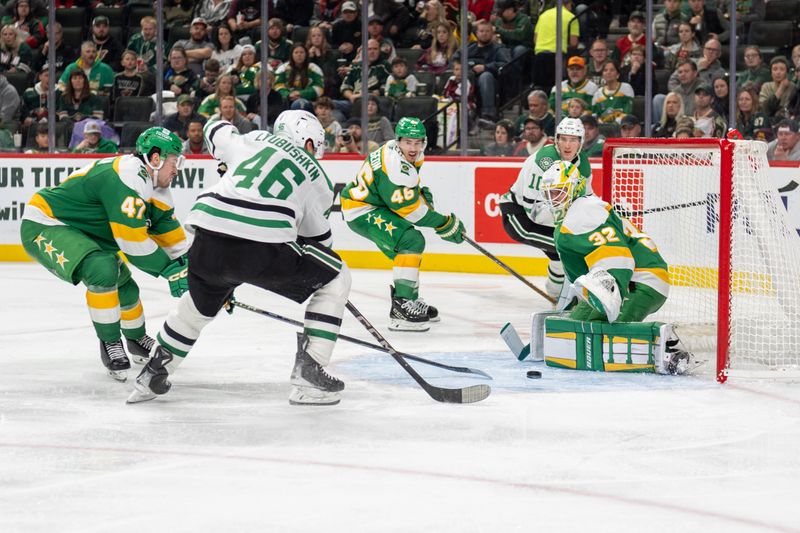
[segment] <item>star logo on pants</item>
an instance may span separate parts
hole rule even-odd
[[[396,228],[391,222],[387,222],[385,225],[385,228],[384,228],[390,236],[394,235],[392,233],[395,228],[396,230]]]
[[[46,236],[45,238],[42,234],[39,234],[34,240],[33,242],[36,244],[38,249],[41,249],[41,243],[46,240]]]
[[[52,260],[52,253],[58,250],[52,245],[52,241],[45,243],[45,245],[44,252],[48,254],[48,255]]]
[[[381,228],[381,223],[386,222],[378,215],[374,217],[374,224],[380,228]]]
[[[63,252],[59,254],[56,254],[56,261],[64,270],[64,264],[70,261],[64,256],[64,252]]]

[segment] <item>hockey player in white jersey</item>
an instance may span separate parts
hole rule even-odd
[[[188,354],[205,326],[209,324],[239,284],[246,283],[257,286],[301,303],[310,298],[305,314],[304,331],[298,334],[298,348],[291,378],[290,404],[330,405],[338,403],[345,384],[325,372],[338,335],[351,281],[347,266],[331,248],[332,240],[328,216],[333,200],[333,188],[317,159],[323,156],[325,141],[324,130],[314,115],[305,111],[284,111],[275,121],[275,135],[258,130],[242,136],[229,121],[211,121],[204,127],[204,135],[211,155],[227,166],[228,170],[216,186],[199,196],[185,223],[194,240],[189,252],[189,290],[169,315],[157,337],[158,345],[151,359],[137,378],[129,403],[144,401],[169,391],[171,384],[168,379]]]

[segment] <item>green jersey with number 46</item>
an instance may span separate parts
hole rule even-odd
[[[227,165],[228,170],[217,185],[198,197],[185,223],[189,231],[196,227],[252,241],[274,243],[294,242],[299,237],[313,238],[328,247],[332,242],[328,216],[333,200],[333,187],[318,161],[309,153],[298,147],[287,137],[262,131],[254,131],[243,135],[227,121],[210,121],[203,130],[210,154]]]
[[[420,154],[414,163],[408,162],[401,153],[396,140],[386,142],[381,148],[370,153],[360,168],[354,181],[346,185],[341,194],[341,202],[344,219],[349,222],[377,208],[387,208],[416,226],[439,227],[447,223],[447,217],[435,212],[420,193],[420,180],[419,173],[425,156]]]
[[[24,219],[48,226],[68,226],[79,230],[96,242],[101,249],[113,252],[122,251],[135,267],[157,277],[172,259],[179,257],[186,251],[187,243],[184,231],[174,216],[174,207],[170,189],[153,188],[153,181],[141,160],[133,154],[119,157],[99,159],[69,175],[66,181],[55,187],[42,189],[33,196],[27,207]]]
[[[591,195],[577,198],[572,204],[562,222],[555,227],[555,245],[569,280],[573,281],[593,268],[602,268],[614,277],[624,299],[628,293],[630,281],[645,284],[667,298],[669,290],[669,277],[667,264],[659,253],[655,243],[646,235],[638,231],[630,221],[617,215],[612,206],[595,196]]]

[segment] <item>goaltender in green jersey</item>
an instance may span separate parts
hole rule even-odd
[[[390,331],[428,331],[431,322],[439,320],[438,311],[419,298],[419,269],[425,245],[424,235],[414,226],[432,227],[443,240],[458,243],[463,242],[464,225],[455,214],[443,215],[434,210],[433,198],[427,187],[421,187],[419,173],[423,163],[426,133],[423,123],[417,118],[403,117],[396,125],[396,138],[369,154],[359,170],[355,180],[344,188],[341,194],[342,211],[348,226],[360,235],[375,243],[382,252],[393,261],[394,284],[391,289]]]
[[[567,317],[550,317],[545,320],[543,344],[544,357],[547,365],[590,370],[623,371],[644,371],[675,374],[684,372],[695,363],[691,354],[679,348],[680,342],[670,324],[643,321],[662,307],[668,298],[670,286],[668,267],[654,242],[626,219],[618,215],[610,205],[594,195],[586,194],[586,181],[575,166],[568,162],[556,161],[543,175],[540,188],[544,202],[552,212],[555,220],[554,243],[578,302]]]
[[[22,244],[27,253],[57,277],[75,285],[82,283],[87,287],[86,300],[96,334],[100,341],[101,359],[111,377],[124,382],[130,362],[120,339],[123,334],[135,362],[146,362],[155,341],[145,333],[144,315],[138,287],[117,252],[123,252],[130,263],[149,274],[167,278],[173,296],[178,296],[188,289],[184,255],[188,247],[184,230],[174,216],[174,206],[169,186],[183,162],[181,140],[166,128],[152,127],[143,132],[136,141],[136,154],[97,160],[73,173],[60,185],[38,191],[29,202],[20,229]]]

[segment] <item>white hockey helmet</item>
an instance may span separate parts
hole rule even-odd
[[[315,115],[305,110],[287,110],[279,114],[274,123],[274,133],[291,139],[296,146],[305,149],[306,141],[311,140],[314,146],[314,154],[317,159],[323,159],[325,148],[325,131],[321,124]]]
[[[576,166],[569,162],[560,160],[555,162],[543,173],[539,188],[543,198],[543,202],[552,212],[556,220],[562,219],[571,204],[575,199],[585,193],[585,182]]]
[[[578,154],[583,146],[585,135],[585,130],[582,122],[580,119],[567,117],[568,118],[563,118],[556,128],[555,135],[556,141],[560,135],[569,135],[579,137],[580,141],[580,145],[578,149]]]

